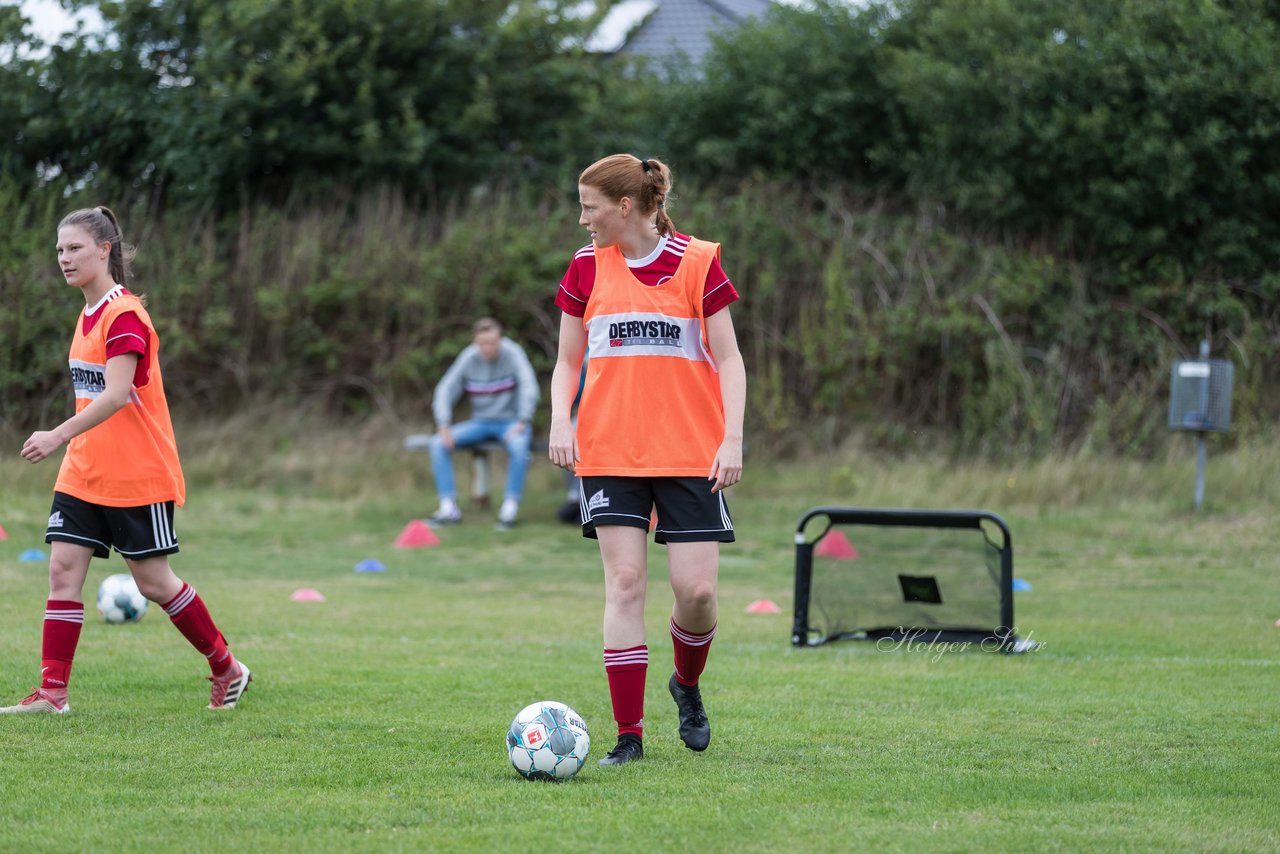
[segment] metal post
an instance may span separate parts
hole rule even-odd
[[[489,504],[489,481],[490,459],[489,454],[485,451],[476,448],[473,457],[473,471],[471,489],[472,503],[474,507],[482,509],[487,508]]]
[[[1205,482],[1204,477],[1206,454],[1206,433],[1198,431],[1195,496],[1195,510],[1200,511],[1203,499]]]
[[[1206,456],[1206,432],[1198,431],[1195,496],[1194,504],[1196,511],[1200,510],[1202,505],[1204,492],[1204,475]],[[1208,418],[1209,393],[1210,377],[1206,376],[1202,379],[1200,398],[1198,403],[1201,421],[1205,422]],[[1210,352],[1210,345],[1208,339],[1203,339],[1200,344],[1200,357],[1203,362],[1208,363]]]

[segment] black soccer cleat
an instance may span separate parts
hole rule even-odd
[[[698,685],[686,686],[679,682],[673,672],[669,682],[669,690],[678,707],[680,720],[679,733],[682,740],[689,749],[700,752],[705,750],[709,745],[711,733],[708,719],[702,701]]]
[[[643,758],[643,746],[641,738],[631,733],[627,733],[619,736],[616,746],[603,758],[597,763],[602,766],[620,765]]]

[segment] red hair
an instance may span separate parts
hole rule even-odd
[[[674,233],[674,224],[665,211],[665,204],[672,185],[671,171],[664,163],[654,158],[642,160],[630,154],[614,154],[597,161],[582,171],[577,182],[595,189],[614,202],[626,197],[631,198],[642,216],[656,215],[656,224],[659,234],[668,235]]]

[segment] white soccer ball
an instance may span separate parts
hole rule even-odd
[[[585,722],[575,711],[565,704],[553,701],[543,701],[526,706],[514,717],[506,737],[506,743],[511,763],[521,775],[529,779],[552,780],[565,780],[577,773],[587,758],[590,746],[590,739]]]
[[[97,608],[107,623],[115,624],[140,621],[147,609],[148,601],[140,592],[133,577],[128,574],[114,574],[106,578],[99,588],[97,596]]]

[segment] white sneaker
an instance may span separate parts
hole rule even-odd
[[[428,518],[429,522],[436,525],[447,525],[460,523],[462,519],[461,511],[455,506],[451,509],[441,508]]]
[[[511,499],[505,499],[501,507],[498,516],[498,528],[501,530],[510,530],[516,523],[519,507],[518,503]]]

